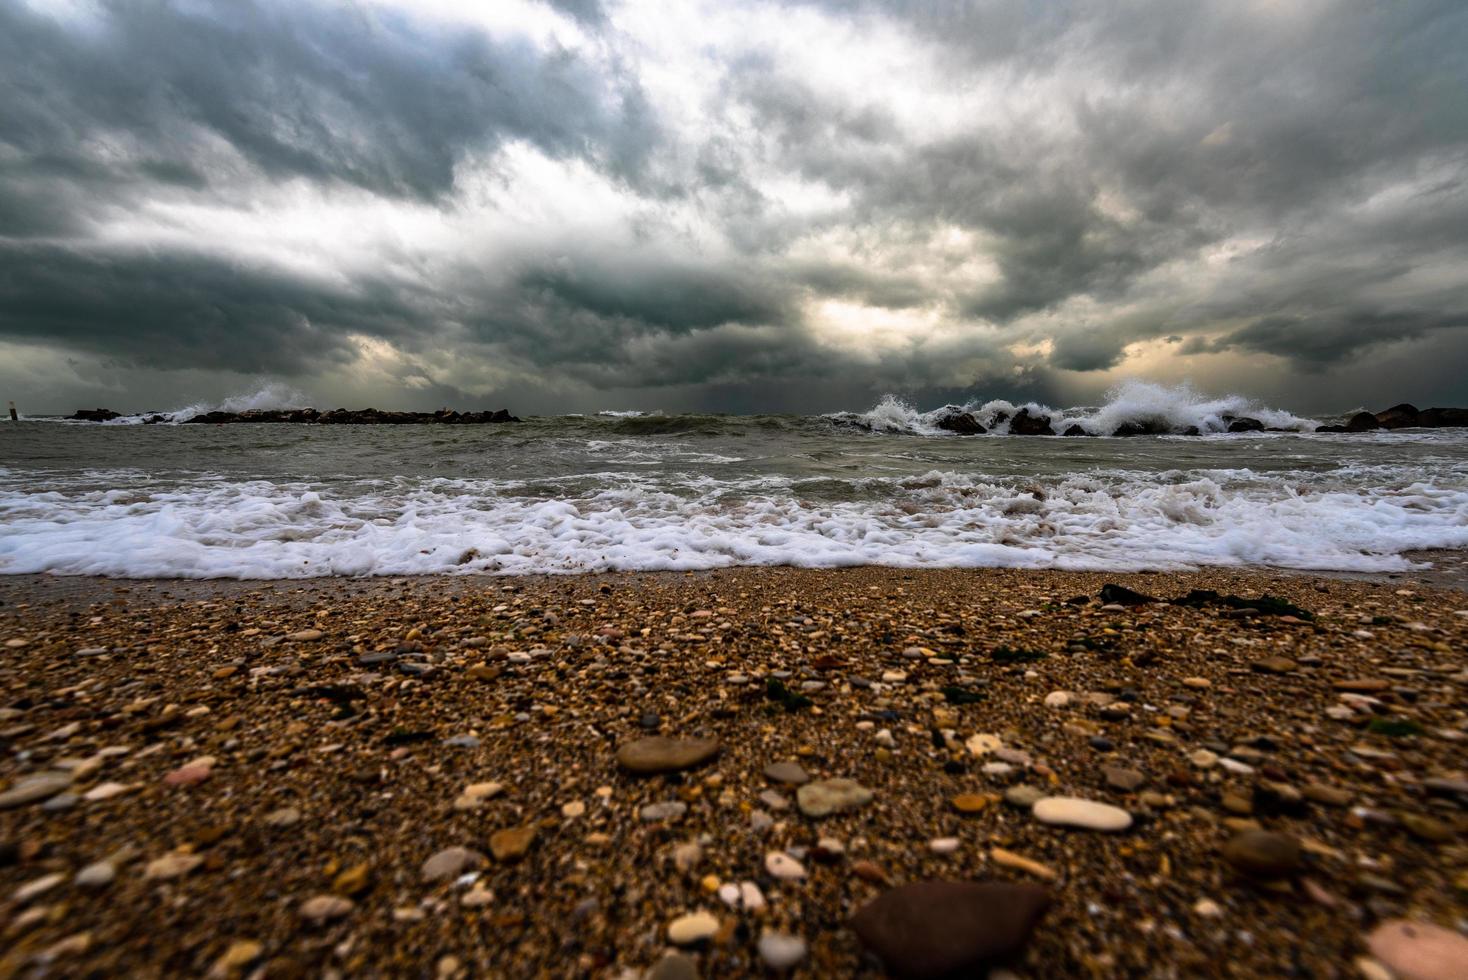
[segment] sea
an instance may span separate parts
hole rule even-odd
[[[1000,567],[1124,571],[1238,567],[1380,572],[1411,569],[1414,551],[1468,548],[1468,429],[1420,429],[1354,434],[1316,433],[1338,417],[1306,418],[1241,398],[1133,382],[1097,406],[1059,408],[977,399],[965,406],[990,433],[963,437],[935,427],[940,414],[887,396],[868,409],[809,416],[688,414],[618,411],[526,419],[503,425],[403,425],[185,424],[187,417],[222,406],[198,405],[168,413],[164,424],[142,424],[142,415],[99,424],[43,419],[0,422],[0,574],[263,579],[470,573],[503,575],[768,566]],[[1022,408],[1052,416],[1057,432],[1077,423],[1094,437],[1009,436],[1005,419]],[[1179,433],[1195,426],[1203,435],[1111,436],[1127,421]],[[1276,431],[1227,434],[1227,416],[1251,416]],[[252,397],[245,407],[300,407]]]

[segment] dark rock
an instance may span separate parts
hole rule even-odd
[[[1104,585],[1100,591],[1099,596],[1103,604],[1117,604],[1131,606],[1153,603],[1161,601],[1154,597],[1114,584],[1109,583]]]
[[[1030,883],[970,882],[931,880],[918,882],[889,890],[856,911],[851,926],[863,944],[880,958],[892,974],[914,980],[983,974],[989,964],[1011,958],[1022,949],[1050,903],[1048,890]]]
[[[1245,417],[1241,418],[1232,418],[1225,415],[1224,420],[1228,421],[1227,432],[1234,433],[1265,431],[1265,424],[1259,420]]]
[[[1010,422],[1010,434],[1015,435],[1040,436],[1051,436],[1055,435],[1048,416],[1031,416],[1027,409],[1021,409]]]
[[[1271,880],[1291,876],[1303,868],[1303,854],[1297,842],[1287,836],[1263,830],[1251,830],[1239,834],[1226,843],[1222,852],[1224,859],[1237,870],[1250,877],[1262,880]]]
[[[97,422],[105,422],[121,417],[121,413],[101,408],[95,409],[80,409],[66,420]]]
[[[1093,434],[1083,428],[1078,424],[1072,424],[1063,431],[1062,435],[1068,437],[1083,437],[1090,436]]]
[[[1363,411],[1353,415],[1348,419],[1343,428],[1345,432],[1360,432],[1376,430],[1382,427],[1375,416],[1368,412]]]
[[[984,434],[988,431],[983,425],[979,423],[971,413],[954,411],[941,417],[934,424],[941,430],[968,435]]]
[[[1419,426],[1420,411],[1408,403],[1403,403],[1374,414],[1381,428],[1392,429]]]
[[[1468,427],[1468,409],[1434,407],[1419,413],[1418,424],[1423,427]]]
[[[371,408],[359,410],[336,409],[324,413],[312,408],[300,409],[273,409],[251,410],[236,413],[218,411],[200,414],[185,421],[195,424],[271,423],[322,424],[491,424],[521,421],[505,410],[460,413],[445,409],[435,412],[386,412]]]
[[[1156,420],[1150,420],[1144,422],[1128,421],[1120,424],[1112,434],[1113,436],[1124,437],[1151,435],[1162,435],[1171,433],[1170,427]]]
[[[1178,434],[1186,436],[1201,436],[1201,431],[1197,425],[1189,425]]]

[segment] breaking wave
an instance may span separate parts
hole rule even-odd
[[[924,413],[891,394],[865,413],[841,412],[824,417],[836,423],[881,433],[938,436],[952,435],[939,426],[940,420],[965,412],[992,434],[1008,434],[1011,419],[1022,409],[1032,416],[1047,417],[1056,434],[1076,426],[1087,436],[1113,436],[1130,427],[1133,434],[1209,435],[1227,433],[1231,422],[1241,419],[1257,420],[1267,430],[1311,433],[1322,423],[1281,410],[1271,409],[1243,396],[1207,397],[1186,385],[1167,386],[1132,380],[1112,389],[1104,406],[1057,409],[1034,402],[1016,403],[1001,399],[947,406]]]

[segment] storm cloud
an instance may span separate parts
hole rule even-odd
[[[179,403],[269,375],[314,394],[406,408],[447,396],[529,412],[624,407],[833,410],[895,390],[919,401],[1022,394],[1083,401],[1126,376],[1198,380],[1320,411],[1400,398],[1468,402],[1468,384],[1443,353],[1463,349],[1468,304],[1468,11],[1460,2],[1025,3],[635,2],[628,0],[509,0],[491,5],[383,0],[0,0],[0,385],[36,412],[98,400],[159,402],[159,386],[177,383]]]

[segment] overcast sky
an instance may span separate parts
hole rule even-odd
[[[818,411],[865,408],[890,391],[922,404],[1000,396],[1082,404],[1131,376],[1243,393],[1307,413],[1400,401],[1468,405],[1468,3],[1292,0],[1077,2],[749,2],[460,0],[0,0],[0,394],[36,414],[94,404],[126,410],[172,408],[277,382],[324,406],[501,408],[527,413],[625,408]]]

